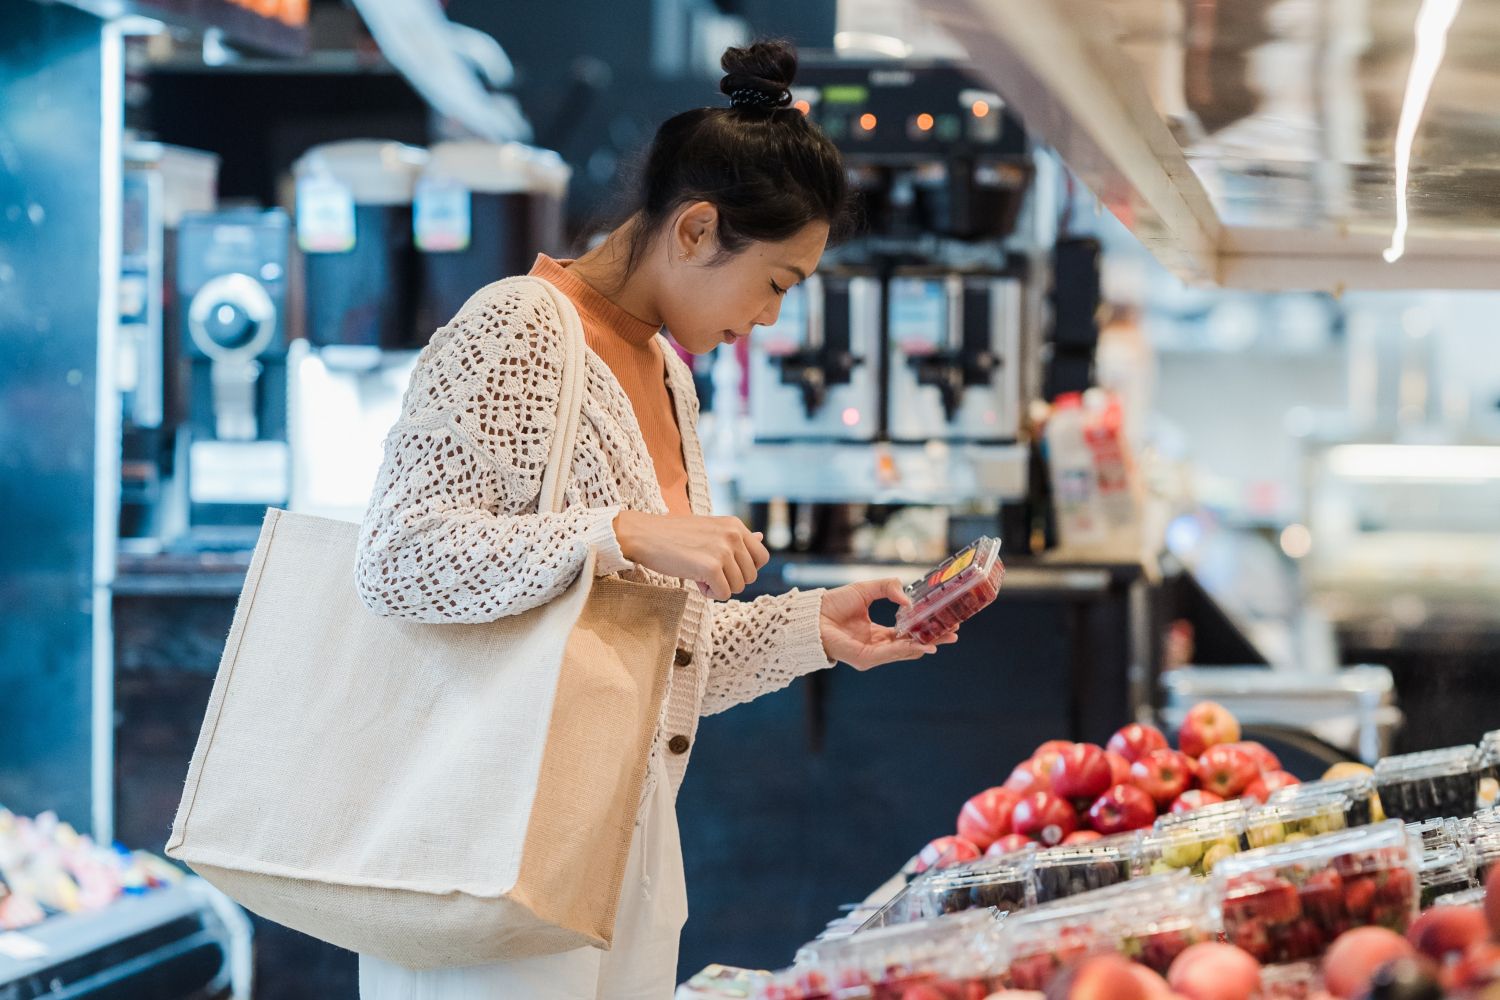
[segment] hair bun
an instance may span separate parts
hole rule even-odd
[[[726,74],[720,82],[720,91],[730,98],[732,108],[783,109],[791,103],[790,87],[797,71],[796,49],[786,41],[758,41],[747,47],[727,49],[721,58],[721,66]]]

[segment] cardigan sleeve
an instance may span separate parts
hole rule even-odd
[[[708,605],[711,616],[711,650],[702,715],[714,714],[784,687],[802,675],[832,666],[822,646],[819,618],[823,590],[791,591],[781,595],[761,597],[749,602],[731,601]]]
[[[591,550],[597,553],[596,572],[607,575],[628,568],[612,529],[619,508],[575,505],[560,514],[536,512],[562,384],[563,335],[550,305],[502,283],[473,298],[453,321],[438,331],[420,356],[397,421],[386,438],[382,465],[363,521],[356,559],[356,585],[363,602],[375,613],[432,622],[484,622],[524,611],[559,596],[576,577]]]

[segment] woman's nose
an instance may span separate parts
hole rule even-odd
[[[774,296],[769,304],[754,321],[754,325],[770,327],[777,322],[782,303],[781,296]]]

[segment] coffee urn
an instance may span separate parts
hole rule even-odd
[[[429,332],[447,323],[476,290],[503,277],[528,273],[538,252],[560,255],[565,247],[564,206],[571,170],[557,153],[517,143],[497,144],[479,141],[455,141],[434,145],[415,191],[414,234],[420,257],[420,287],[417,311],[417,328]]]

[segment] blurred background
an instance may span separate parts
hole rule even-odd
[[[660,120],[714,103],[724,47],[776,35],[802,50],[794,100],[839,145],[860,198],[861,227],[748,343],[693,359],[715,504],[765,532],[774,556],[755,594],[895,574],[911,579],[980,536],[1000,538],[1007,574],[1000,600],[935,658],[865,674],[830,670],[704,723],[679,805],[692,915],[682,941],[682,978],[712,962],[772,968],[951,825],[959,806],[1050,737],[1100,742],[1132,720],[1174,726],[1195,700],[1219,700],[1295,770],[1476,741],[1500,715],[1500,357],[1490,343],[1500,306],[1494,3],[1465,6],[1430,96],[1403,140],[1417,4],[1286,0],[1048,0],[1020,7],[1002,0],[578,0],[564,8],[528,0],[0,0],[0,780],[0,876],[37,836],[56,848],[84,834],[114,859],[114,883],[46,868],[33,920],[1,907],[0,979],[0,996],[353,998],[355,956],[254,918],[159,860],[265,507],[359,519],[417,352],[473,291],[548,254],[574,256],[623,218],[632,168]],[[1411,229],[1393,244],[1398,198]]]

